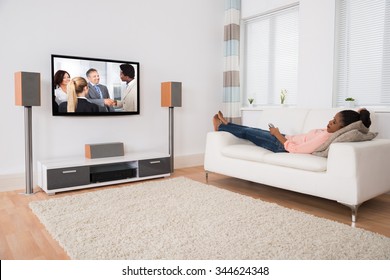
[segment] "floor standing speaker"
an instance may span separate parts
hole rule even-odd
[[[26,186],[26,190],[25,194],[33,194],[33,167],[32,144],[32,106],[40,106],[41,101],[40,94],[41,88],[40,77],[40,73],[26,72],[16,72],[14,76],[15,86],[15,105],[20,106],[24,106],[25,135],[25,154]]]
[[[40,106],[41,102],[40,93],[41,89],[40,78],[40,73],[26,72],[15,72],[15,104],[18,106]]]
[[[161,82],[161,107],[169,107],[169,151],[170,157],[171,173],[175,172],[174,171],[174,107],[182,107],[182,82]]]

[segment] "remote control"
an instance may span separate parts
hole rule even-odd
[[[269,128],[274,128],[274,125],[271,123],[268,124]]]

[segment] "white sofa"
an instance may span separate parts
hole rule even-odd
[[[379,195],[390,192],[390,139],[380,139],[380,130],[379,135],[371,141],[355,142],[332,143],[327,158],[306,154],[274,153],[257,146],[246,140],[240,139],[227,132],[209,132],[207,136],[204,165],[207,180],[209,172],[213,172],[280,188],[336,201],[350,207],[352,211],[352,223],[356,221],[358,207],[364,202]],[[314,128],[325,128],[328,122],[340,109],[329,109],[273,108],[264,110],[261,114],[258,124],[259,128],[268,129],[268,123],[273,123],[282,133],[289,134],[305,133]],[[369,131],[376,132],[375,115],[371,114],[372,124]]]

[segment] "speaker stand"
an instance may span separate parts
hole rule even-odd
[[[174,107],[169,107],[169,145],[170,163],[171,173],[175,172],[174,171]]]
[[[33,194],[33,167],[32,144],[32,107],[30,106],[25,106],[24,109],[25,134],[25,169],[26,189],[25,194],[28,195]]]

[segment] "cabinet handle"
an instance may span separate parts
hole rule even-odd
[[[76,171],[78,170],[65,170],[67,171],[62,171],[63,174],[74,173],[78,172]]]
[[[150,161],[150,164],[157,164],[162,162],[159,160],[155,160],[157,161]]]

